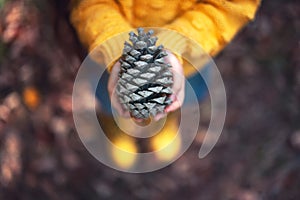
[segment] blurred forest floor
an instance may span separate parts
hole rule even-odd
[[[286,200],[300,200],[300,31],[300,2],[293,0],[264,0],[255,20],[239,33],[234,40],[215,60],[224,80],[228,98],[227,118],[224,130],[217,145],[207,157],[201,160],[197,157],[203,137],[202,133],[209,122],[209,115],[201,115],[200,131],[194,143],[182,157],[170,166],[159,171],[146,174],[128,174],[119,172],[102,165],[89,154],[79,139],[74,127],[71,108],[71,98],[73,82],[78,68],[86,53],[79,44],[74,31],[68,21],[68,12],[65,1],[25,0],[6,1],[1,0],[0,25],[0,200],[21,199],[127,199],[142,199],[249,200],[271,199]],[[201,105],[204,110],[210,105],[208,100]]]

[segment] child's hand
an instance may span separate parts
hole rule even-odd
[[[183,72],[183,68],[181,64],[174,54],[173,54],[169,51],[167,51],[168,56],[165,57],[165,61],[171,65],[172,66],[173,78],[173,88],[172,86],[173,93],[171,96],[172,104],[171,104],[165,108],[165,112],[157,114],[154,118],[155,122],[162,118],[168,113],[176,110],[181,107],[182,104],[184,100],[185,90],[185,81]]]
[[[120,102],[117,94],[115,90],[116,88],[119,77],[120,66],[120,62],[116,62],[114,66],[112,68],[108,82],[108,91],[111,101],[111,103],[112,105],[120,116],[128,118],[130,115],[129,111],[124,109]]]
[[[184,99],[184,95],[185,83],[182,66],[178,60],[171,52],[167,51],[168,55],[165,59],[167,63],[171,64],[173,73],[173,84],[172,91],[173,89],[173,94],[171,95],[172,103],[167,107],[166,108],[164,113],[157,114],[154,118],[155,122],[162,118],[168,113],[176,110],[181,107],[182,104]],[[116,110],[120,116],[125,117],[130,117],[130,115],[129,111],[125,110],[119,101],[119,99],[115,91],[116,86],[119,78],[120,64],[118,61],[113,67],[108,81],[108,90],[110,97],[112,105]]]

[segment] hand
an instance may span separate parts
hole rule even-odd
[[[130,115],[129,111],[124,109],[120,102],[117,94],[115,90],[119,77],[120,67],[120,62],[116,62],[112,68],[108,82],[108,91],[112,105],[120,116],[128,118]]]
[[[168,106],[165,108],[165,112],[157,114],[154,118],[155,122],[162,118],[168,113],[176,110],[181,107],[182,104],[184,99],[184,95],[185,83],[182,66],[178,60],[175,55],[168,51],[167,50],[167,55],[164,60],[172,66],[173,78],[173,88],[172,86],[173,93],[171,96],[172,103]],[[108,82],[108,90],[110,97],[112,105],[116,110],[120,116],[128,118],[130,115],[129,111],[125,110],[119,101],[118,97],[115,91],[114,91],[116,87],[118,79],[119,79],[120,63],[116,62],[117,63],[113,66]]]
[[[173,88],[172,86],[173,93],[170,98],[171,98],[172,102],[170,105],[165,108],[165,112],[157,114],[154,118],[155,122],[162,118],[166,116],[167,114],[168,113],[176,110],[182,106],[184,100],[185,90],[185,81],[183,72],[183,68],[181,64],[174,54],[167,50],[167,55],[164,60],[172,66],[173,78]]]

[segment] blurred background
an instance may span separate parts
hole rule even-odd
[[[140,199],[255,200],[267,199],[292,200],[300,200],[300,48],[300,2],[295,0],[281,0],[263,1],[255,20],[242,30],[233,41],[215,60],[222,74],[227,92],[228,102],[227,118],[222,135],[213,151],[204,159],[198,159],[198,154],[209,119],[209,99],[201,104],[202,113],[199,132],[193,144],[181,158],[167,168],[147,174],[129,174],[116,171],[105,166],[92,157],[83,146],[74,128],[71,106],[71,99],[73,82],[80,64],[86,54],[68,20],[68,0],[0,0],[0,163],[0,200],[19,199],[61,199],[65,200],[80,199]]]

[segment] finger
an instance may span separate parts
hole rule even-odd
[[[118,98],[117,94],[115,93],[115,89],[117,82],[119,78],[120,64],[118,61],[113,67],[111,72],[110,75],[108,82],[108,90],[111,101],[113,107],[117,112],[120,116],[125,117],[130,117],[130,116],[129,112],[125,110],[119,101]]]
[[[183,68],[181,64],[174,54],[170,53],[172,52],[167,51],[168,55],[165,61],[171,65],[172,66],[173,78],[173,84],[172,89],[175,94],[177,94],[180,90],[184,81],[183,70]]]
[[[174,111],[180,107],[181,105],[181,104],[176,95],[174,94],[172,94],[170,98],[172,101],[172,103],[170,105],[166,107],[165,112],[168,113]]]
[[[123,117],[128,118],[130,117],[130,115],[129,111],[128,111],[122,108],[124,107],[120,106],[122,105],[118,103],[114,103],[112,101],[112,104],[114,104],[113,107],[116,111],[118,114],[119,115]]]
[[[132,118],[135,122],[140,123],[144,122],[144,119],[143,119],[132,117]]]
[[[181,103],[177,100],[175,101],[164,110],[168,113],[171,112],[172,112],[180,108],[181,107]]]
[[[116,96],[115,98],[114,92],[113,95],[111,97],[111,101],[112,107],[116,110],[119,115],[123,116],[125,114],[125,110],[124,109],[118,100]]]
[[[135,118],[133,118],[134,121],[139,122],[143,122],[143,119]]]
[[[174,94],[178,94],[182,88],[182,87],[184,83],[184,77],[180,74],[176,72],[173,72],[173,84],[172,89]]]
[[[119,99],[115,91],[116,90],[113,90],[111,95],[110,98],[112,106],[117,112],[120,116],[124,117],[128,117],[126,118],[130,117],[130,115],[128,111],[124,109],[120,102],[119,103]]]
[[[165,112],[168,113],[176,110],[180,108],[183,104],[185,92],[184,85],[177,95],[176,94],[172,94],[170,98],[172,101],[172,102],[167,108],[166,106]]]
[[[161,113],[157,114],[154,118],[154,121],[158,121],[166,116],[166,113]]]
[[[111,95],[113,91],[114,90],[116,85],[119,78],[120,64],[118,61],[113,67],[111,71],[110,76],[108,82],[108,90],[110,94]]]

